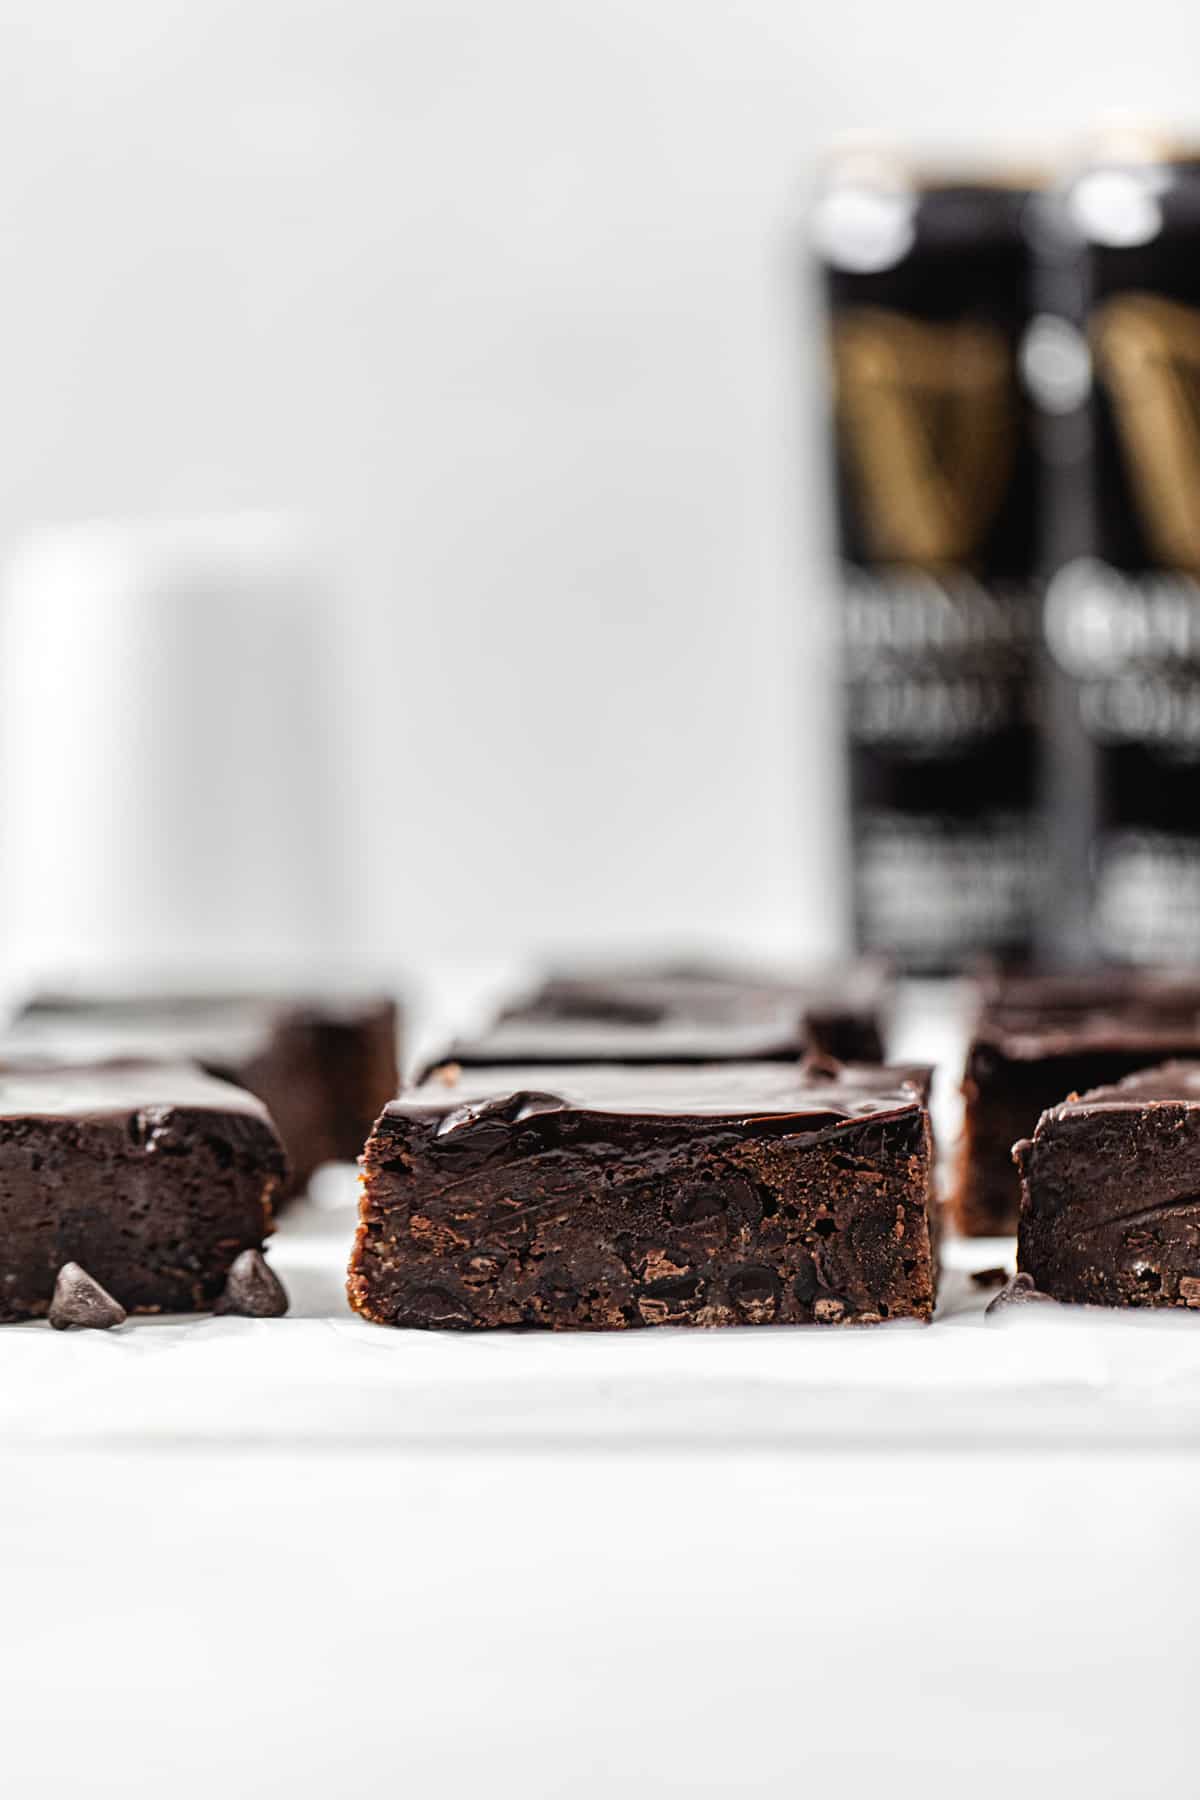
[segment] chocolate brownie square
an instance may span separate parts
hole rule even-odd
[[[937,1222],[931,1196],[928,1070],[740,1063],[692,1066],[545,1066],[463,1070],[457,1080],[431,1079],[385,1107],[365,1151],[361,1217],[348,1283],[352,1305],[367,1318],[386,1325],[473,1329],[489,1327],[616,1328],[664,1324],[703,1326],[812,1322],[831,1324],[931,1317],[934,1301]]]
[[[260,1250],[272,1227],[272,1203],[285,1178],[285,1158],[276,1132],[261,1101],[192,1067],[136,1062],[86,1066],[6,1066],[0,1070],[0,1322],[45,1316],[63,1265],[77,1264],[128,1312],[207,1310],[218,1300],[234,1262],[244,1250]]]
[[[551,974],[480,1033],[451,1044],[440,1059],[470,1066],[567,1063],[673,1063],[779,1059],[818,1054],[853,1063],[882,1061],[884,1027],[891,1000],[891,980],[882,964],[865,961],[843,968],[787,978],[699,963],[586,967]]]
[[[1014,1148],[1023,1187],[1018,1246],[1019,1266],[1042,1292],[1060,1300],[1130,1307],[1200,1306],[1200,1062],[1174,1062],[1136,1074],[1069,1099],[1043,1113],[1032,1136]]]

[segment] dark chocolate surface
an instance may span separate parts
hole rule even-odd
[[[127,1062],[99,1066],[6,1066],[0,1074],[0,1322],[45,1316],[62,1266],[76,1262],[129,1312],[197,1310],[213,1304],[239,1251],[260,1248],[271,1227],[271,1204],[285,1177],[285,1157],[264,1105],[255,1098],[190,1066]]]
[[[613,1062],[636,1063],[725,1061],[798,1057],[811,1050],[847,1061],[878,1061],[883,1056],[883,1024],[888,1002],[888,984],[880,966],[864,963],[840,971],[815,974],[806,979],[783,979],[689,964],[568,971],[551,975],[533,993],[510,1007],[479,1035],[453,1043],[444,1059],[466,1064]]]
[[[810,1069],[791,1063],[637,1067],[545,1065],[464,1070],[456,1082],[434,1078],[387,1106],[367,1146],[361,1219],[348,1284],[354,1307],[378,1323],[451,1328],[528,1325],[559,1328],[873,1321],[931,1316],[936,1226],[929,1207],[930,1135],[924,1100],[927,1072],[878,1068]]]
[[[1119,1049],[1134,1041],[1151,1047],[1193,1033],[1200,1041],[1200,977],[1191,971],[1102,969],[1088,973],[998,978],[986,985],[974,1040],[997,1047],[1011,1060],[1036,1060],[1080,1048]]]
[[[1071,975],[1001,977],[986,983],[968,1055],[964,1084],[966,1107],[964,1139],[955,1200],[957,1222],[970,1236],[1012,1232],[1016,1227],[1020,1191],[1010,1157],[1013,1143],[1031,1134],[1041,1113],[1073,1092],[1093,1088],[1165,1059],[1200,1053],[1200,979],[1192,972],[1155,969],[1144,971],[1101,970]]]
[[[1018,1263],[1042,1291],[1059,1300],[1137,1307],[1200,1305],[1200,1062],[1178,1062],[1150,1069],[1069,1099],[1043,1113],[1032,1136],[1014,1148],[1023,1190],[1018,1245]]]
[[[117,1056],[192,1061],[259,1096],[268,1107],[284,1141],[292,1170],[291,1189],[303,1190],[315,1168],[328,1161],[355,1161],[379,1109],[398,1087],[398,1022],[395,1002],[384,996],[149,993],[45,995],[29,1003],[5,1040],[11,1050],[79,1061]]]
[[[268,1114],[262,1101],[189,1063],[171,1063],[134,1059],[115,1059],[110,1063],[58,1064],[50,1061],[0,1064],[0,1123],[29,1119],[103,1122],[111,1117],[128,1118],[187,1109],[194,1114],[244,1114],[270,1130]]]
[[[1056,1121],[1165,1106],[1200,1106],[1200,1062],[1180,1060],[1138,1071],[1122,1080],[1072,1096],[1049,1111]]]
[[[446,1121],[447,1133],[456,1115],[514,1094],[524,1095],[538,1112],[557,1110],[634,1119],[670,1118],[676,1121],[722,1119],[735,1122],[757,1118],[785,1118],[797,1129],[817,1130],[853,1118],[909,1112],[921,1103],[926,1070],[873,1065],[804,1065],[782,1062],[736,1062],[732,1064],[644,1065],[600,1064],[467,1067],[447,1080],[436,1073],[388,1103],[384,1117],[431,1117]]]

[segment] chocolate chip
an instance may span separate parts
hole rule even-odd
[[[995,1266],[971,1272],[970,1279],[975,1286],[984,1289],[1002,1286],[1008,1278],[1008,1270],[1002,1266]]]
[[[672,1220],[678,1224],[698,1224],[705,1220],[719,1221],[724,1216],[728,1223],[714,1224],[711,1229],[730,1230],[744,1224],[756,1227],[763,1215],[763,1201],[755,1183],[742,1176],[726,1174],[720,1179],[712,1179],[707,1175],[674,1191],[670,1204]]]
[[[125,1321],[127,1317],[125,1309],[76,1262],[67,1262],[59,1271],[48,1316],[50,1325],[59,1331],[72,1327],[91,1329],[108,1329]]]
[[[1025,1272],[1019,1272],[1010,1278],[985,1308],[985,1316],[992,1315],[1016,1304],[1038,1303],[1057,1304],[1052,1297],[1038,1290],[1031,1275]]]
[[[692,1186],[675,1191],[670,1202],[671,1215],[674,1222],[684,1224],[697,1223],[707,1218],[716,1217],[725,1211],[728,1197],[720,1186],[712,1182],[698,1182]]]
[[[698,1297],[703,1285],[700,1276],[694,1273],[685,1273],[680,1275],[658,1278],[647,1283],[645,1292],[652,1297],[665,1299],[690,1300]]]
[[[252,1317],[276,1317],[284,1315],[288,1309],[288,1298],[284,1287],[259,1250],[248,1249],[239,1254],[231,1267],[223,1290],[214,1307],[216,1314],[234,1314]]]
[[[473,1287],[494,1281],[502,1272],[508,1259],[504,1252],[481,1248],[470,1254],[461,1278],[465,1285]]]
[[[795,1252],[796,1272],[793,1281],[793,1291],[797,1300],[804,1306],[810,1306],[820,1293],[820,1282],[815,1263],[811,1255],[802,1248]]]
[[[530,1090],[521,1090],[480,1102],[465,1103],[449,1112],[439,1121],[434,1134],[436,1139],[443,1140],[467,1133],[477,1136],[488,1133],[503,1137],[507,1127],[524,1122],[547,1112],[564,1110],[566,1103],[561,1096]]]
[[[158,1123],[154,1125],[146,1139],[145,1146],[147,1154],[179,1155],[187,1150],[187,1142],[185,1136],[171,1124]]]
[[[780,1285],[779,1278],[773,1270],[760,1266],[749,1266],[736,1271],[729,1279],[729,1298],[739,1314],[752,1323],[768,1323],[774,1318],[778,1305]]]
[[[430,1286],[412,1290],[397,1300],[393,1317],[394,1324],[400,1327],[446,1329],[467,1327],[473,1323],[473,1313],[464,1301],[444,1287]]]
[[[638,1296],[636,1304],[642,1320],[648,1324],[686,1323],[696,1312],[704,1296],[705,1284],[703,1278],[694,1271],[648,1280],[642,1294]]]
[[[537,1284],[538,1297],[542,1305],[553,1312],[569,1313],[579,1305],[581,1297],[579,1283],[573,1278],[570,1267],[548,1262],[543,1268]]]

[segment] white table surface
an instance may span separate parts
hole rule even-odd
[[[360,1787],[447,1796],[822,1792],[1134,1795],[1193,1783],[1190,1703],[1198,1668],[1191,1591],[1200,1467],[1200,1320],[1025,1309],[989,1323],[964,1269],[1011,1257],[1011,1244],[955,1246],[933,1326],[472,1337],[384,1331],[350,1316],[341,1289],[355,1201],[349,1172],[330,1171],[282,1225],[271,1252],[294,1297],[287,1320],[144,1320],[113,1334],[55,1333],[39,1324],[0,1331],[0,1772],[51,1794],[340,1794]],[[958,1056],[958,1023],[917,995],[899,1022],[898,1053]],[[951,1082],[938,1099],[944,1129],[952,1120]]]

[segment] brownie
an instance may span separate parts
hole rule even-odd
[[[130,1312],[191,1311],[212,1307],[239,1252],[260,1248],[271,1229],[271,1204],[285,1177],[285,1153],[261,1101],[190,1066],[130,1061],[78,1066],[31,1065],[0,1068],[0,1322],[42,1317],[48,1312],[60,1269],[73,1262]]]
[[[1014,1153],[1023,1184],[1017,1262],[1039,1290],[1058,1300],[1124,1306],[1200,1306],[1200,1062],[1171,1062],[1069,1099],[1043,1113],[1032,1137],[1017,1144]]]
[[[1193,972],[1108,970],[1066,975],[990,976],[984,983],[966,1064],[964,1131],[953,1201],[955,1224],[967,1235],[1007,1234],[1016,1230],[1020,1190],[1011,1155],[1014,1142],[1031,1134],[1041,1113],[1072,1093],[1115,1081],[1125,1075],[1170,1058],[1200,1055],[1200,977]]]
[[[934,1304],[936,1233],[930,1190],[931,1141],[925,1070],[741,1063],[697,1066],[543,1066],[464,1070],[452,1080],[433,1078],[389,1104],[374,1129],[365,1154],[361,1217],[348,1281],[352,1306],[378,1323],[435,1328],[530,1326],[557,1328],[871,1322],[900,1317],[929,1319]]]
[[[470,1066],[578,1063],[679,1063],[783,1059],[817,1053],[849,1062],[882,1061],[884,1019],[891,995],[883,966],[864,961],[845,969],[814,974],[807,979],[782,979],[704,964],[672,964],[567,970],[547,976],[534,991],[506,1009],[480,1035],[455,1041],[439,1060]]]
[[[286,1146],[291,1170],[289,1193],[303,1191],[315,1169],[330,1161],[356,1161],[377,1114],[399,1086],[397,1004],[388,997],[225,995],[152,992],[144,994],[40,996],[27,1006],[9,1038],[11,1046],[77,1060],[83,1057],[140,1056],[196,1061],[211,1073],[253,1093],[266,1104]]]

